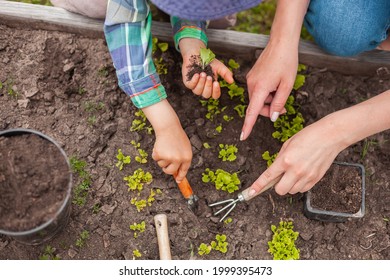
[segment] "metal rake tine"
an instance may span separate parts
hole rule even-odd
[[[208,205],[210,207],[212,207],[227,203],[228,202],[234,202],[234,199],[229,199],[225,200],[213,203]]]
[[[231,207],[219,221],[220,222],[224,221],[224,220],[233,210],[236,206],[237,205],[237,201],[234,201],[229,204],[228,205],[234,204]],[[215,215],[217,215],[217,213],[220,213],[222,209],[218,211]],[[222,208],[224,209],[227,207]]]

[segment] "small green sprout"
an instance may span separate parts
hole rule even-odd
[[[139,154],[139,156],[136,156],[135,159],[138,162],[142,164],[147,163],[147,161],[148,153],[144,150],[140,148],[140,143],[136,143],[133,139],[131,142],[131,143],[137,150]]]
[[[248,105],[244,105],[241,104],[237,105],[234,107],[234,109],[241,118],[245,117],[245,110],[247,106]]]
[[[203,142],[203,147],[206,149],[210,149],[211,147],[206,141],[204,144]]]
[[[138,249],[134,250],[133,251],[133,260],[134,260],[141,257],[142,255],[139,251]]]
[[[40,257],[39,255],[39,260],[61,260],[59,259],[61,258],[56,255],[55,254],[56,248],[50,246],[50,245],[46,245],[48,246],[45,246],[43,254]]]
[[[300,88],[305,84],[305,80],[306,76],[302,74],[297,74],[296,77],[293,88],[294,90],[298,90]],[[299,64],[298,67],[297,73],[298,71],[298,73],[302,71],[306,70],[306,66],[302,64]]]
[[[118,153],[117,153],[116,157],[118,161],[117,160],[116,167],[120,168],[119,169],[119,170],[123,170],[124,166],[131,163],[131,159],[130,156],[126,156],[123,154],[121,149],[118,149]]]
[[[74,156],[73,155],[70,159],[70,163],[71,167],[73,173],[76,173],[81,181],[74,189],[73,200],[72,198],[72,203],[81,207],[85,205],[88,192],[90,188],[91,183],[91,178],[90,174],[86,171],[86,167],[87,163],[84,161],[78,159]]]
[[[132,198],[131,200],[131,204],[136,206],[137,211],[140,212],[147,206],[147,201],[142,199],[140,200],[139,200],[136,198]]]
[[[100,203],[95,203],[92,208],[92,213],[95,214],[96,214],[100,211],[101,207]]]
[[[211,245],[205,244],[206,243],[201,243],[199,247],[198,248],[198,254],[202,256],[203,255],[208,255],[211,251],[212,248]]]
[[[130,131],[134,132],[135,131],[139,131],[146,130],[148,134],[151,134],[153,130],[153,128],[149,125],[148,127],[146,121],[146,117],[142,110],[139,110],[135,112],[135,116],[138,117],[132,121],[132,125],[131,126]]]
[[[219,125],[214,129],[219,133],[223,132],[222,131],[222,124],[221,124]]]
[[[300,250],[295,247],[295,242],[300,234],[297,232],[293,231],[293,224],[290,220],[289,222],[285,221],[280,221],[279,226],[271,225],[271,229],[273,233],[272,241],[268,242],[269,249],[268,252],[272,255],[274,260],[297,260],[301,257],[299,256]]]
[[[128,189],[130,191],[134,191],[139,190],[137,191],[141,192],[145,183],[148,184],[152,182],[153,178],[150,172],[145,172],[141,169],[143,168],[138,168],[138,169],[134,171],[133,175],[124,177],[124,180],[127,181]]]
[[[229,122],[235,118],[232,116],[224,115],[223,118],[226,122]]]
[[[224,222],[226,224],[228,224],[232,222],[234,220],[230,217],[229,217],[225,219]]]
[[[215,58],[215,55],[210,49],[206,48],[200,48],[200,56],[202,69],[206,69],[204,68],[211,63]]]
[[[200,102],[202,106],[206,106],[207,109],[206,118],[212,121],[216,115],[217,115],[224,111],[227,107],[219,108],[219,99],[216,99],[210,98],[207,100],[200,100]]]
[[[236,154],[238,151],[238,147],[237,149],[236,145],[219,144],[219,148],[220,148],[218,157],[222,159],[222,161],[233,161],[237,158]]]
[[[137,238],[139,233],[141,233],[145,231],[145,225],[146,227],[145,221],[141,221],[143,222],[137,223],[134,222],[131,226],[130,224],[129,228],[134,231],[134,238]]]
[[[267,167],[271,166],[271,165],[274,161],[276,158],[278,154],[279,153],[276,153],[272,155],[270,155],[269,151],[265,151],[262,155],[262,158],[267,161]]]
[[[84,246],[87,239],[89,239],[90,236],[88,231],[87,230],[83,230],[80,234],[80,236],[76,241],[75,245],[80,248]]]
[[[240,67],[239,63],[237,63],[234,59],[230,59],[229,58],[228,65],[231,70],[235,70],[239,68]]]
[[[232,83],[227,86],[229,90],[228,89],[228,93],[231,99],[233,99],[235,97],[239,97],[239,98],[241,102],[245,102],[245,100],[244,91],[245,91],[243,87],[239,87],[236,83]]]
[[[216,237],[216,241],[212,241],[211,244],[212,249],[219,251],[222,253],[226,253],[228,249],[228,242],[225,240],[227,239],[226,235],[222,234],[217,234]]]
[[[215,172],[211,170],[207,167],[204,173],[202,173],[202,181],[205,183],[211,182],[214,183],[217,190],[222,190],[231,193],[239,189],[239,186],[241,182],[239,178],[238,177],[237,173],[230,173],[221,169],[217,169]]]

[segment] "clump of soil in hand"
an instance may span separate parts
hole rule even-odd
[[[190,58],[190,65],[186,67],[190,70],[187,73],[187,81],[190,81],[195,74],[197,73],[199,74],[203,72],[206,73],[207,76],[211,76],[213,81],[215,80],[212,68],[208,63],[203,70],[201,63],[200,55],[192,55]]]
[[[0,224],[2,229],[15,232],[30,230],[44,223],[53,218],[63,202],[67,194],[67,189],[70,178],[69,173],[70,171],[63,155],[54,144],[45,139],[33,134],[24,134],[7,137],[0,137]]]
[[[345,213],[357,213],[360,209],[362,201],[362,180],[359,171],[356,167],[344,165],[332,164],[328,171],[324,176],[311,191],[312,194],[311,199],[311,204],[313,208],[330,211]]]

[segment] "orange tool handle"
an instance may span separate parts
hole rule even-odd
[[[185,199],[189,199],[193,194],[193,191],[186,177],[181,181],[183,182],[179,183],[178,182],[178,186],[181,192]],[[174,177],[176,177],[175,175]]]

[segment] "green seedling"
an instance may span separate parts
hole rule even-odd
[[[149,125],[148,127],[146,121],[146,117],[142,110],[139,110],[135,112],[135,116],[138,117],[132,121],[132,125],[130,129],[130,131],[134,132],[135,131],[139,131],[146,130],[148,134],[151,134],[153,130],[153,128]]]
[[[158,38],[154,37],[153,36],[152,43],[152,53],[154,56],[156,55],[158,50],[162,53],[166,52],[167,51],[169,46],[168,43],[162,42],[158,42]],[[168,73],[168,69],[167,66],[164,61],[162,56],[158,57],[153,57],[153,59],[156,69],[157,73],[161,75],[163,74],[167,74]]]
[[[262,155],[262,157],[267,163],[267,167],[271,166],[271,165],[274,161],[276,158],[278,154],[279,153],[276,153],[272,155],[270,155],[269,151],[265,151]]]
[[[275,138],[278,139],[282,142],[286,141],[298,132],[303,129],[304,118],[303,118],[302,114],[296,111],[294,104],[295,99],[291,94],[287,100],[285,107],[287,111],[285,115],[280,116],[274,123],[274,128],[277,130],[271,135]]]
[[[228,94],[232,100],[235,97],[239,97],[239,98],[242,103],[245,102],[245,98],[244,94],[245,90],[243,87],[239,87],[236,83],[232,83],[227,86],[228,88]]]
[[[222,129],[222,124],[218,125],[215,129],[218,133],[221,133],[223,128]]]
[[[241,104],[237,105],[234,107],[234,109],[241,118],[245,117],[245,110],[247,106],[248,105],[244,105]]]
[[[134,238],[137,238],[139,234],[140,233],[141,233],[145,231],[145,225],[146,227],[145,221],[143,221],[139,223],[134,223],[128,227],[133,231],[134,231]]]
[[[202,181],[205,183],[211,182],[215,184],[216,189],[219,190],[225,191],[229,193],[233,193],[235,191],[239,189],[240,181],[238,177],[237,173],[230,173],[221,169],[217,169],[215,172],[211,170],[207,167],[204,173],[202,173]]]
[[[14,88],[13,80],[11,79],[7,79],[4,84],[0,82],[0,90],[3,90],[1,89],[6,88],[6,93],[7,91],[8,96],[15,98],[19,97],[18,96],[18,94]]]
[[[218,157],[222,159],[222,161],[231,161],[229,162],[236,160],[237,157],[236,154],[238,151],[238,147],[237,149],[236,145],[219,144],[219,148],[220,148]]]
[[[207,255],[211,252],[212,248],[211,245],[205,244],[206,243],[201,243],[199,247],[198,248],[198,254],[202,256],[203,255]]]
[[[202,69],[204,69],[215,59],[215,55],[210,49],[206,48],[200,48],[200,57]]]
[[[119,170],[123,170],[124,166],[131,163],[131,158],[130,156],[126,156],[123,154],[121,149],[118,149],[118,153],[117,153],[116,157],[118,161],[117,160],[116,167],[120,168],[119,169]]]
[[[74,156],[73,155],[70,159],[70,163],[72,171],[72,172],[77,174],[79,178],[79,182],[74,189],[73,200],[72,198],[72,203],[81,207],[85,205],[88,192],[90,188],[91,183],[91,178],[90,174],[86,171],[86,167],[87,163],[84,161],[78,159]]]
[[[83,230],[80,234],[80,236],[76,241],[75,245],[80,248],[84,246],[87,239],[89,239],[90,236],[88,231],[87,230]]]
[[[147,163],[147,161],[148,153],[144,150],[140,148],[140,143],[136,143],[133,139],[131,142],[131,143],[137,150],[139,154],[139,155],[135,157],[135,160],[140,163],[142,164]]]
[[[295,242],[300,234],[297,232],[293,231],[293,224],[290,220],[289,222],[285,221],[280,221],[279,226],[271,225],[271,229],[273,233],[272,241],[268,242],[269,249],[268,252],[272,255],[274,260],[297,260],[301,257],[299,256],[300,250],[295,247]]]
[[[101,207],[100,203],[95,203],[92,208],[92,213],[95,214],[96,214],[100,211]]]
[[[297,90],[302,87],[305,83],[306,76],[302,74],[298,74],[301,72],[305,70],[306,70],[306,66],[302,64],[299,64],[298,67],[298,73],[295,80],[293,88],[295,90]]]
[[[51,245],[46,245],[48,246],[45,246],[43,254],[40,257],[39,255],[39,260],[60,260],[60,257],[59,257],[55,254],[56,248],[49,246]]]
[[[229,122],[235,118],[232,116],[224,115],[223,118],[226,122]]]
[[[228,224],[232,222],[234,220],[230,217],[229,217],[225,219],[224,222],[226,224]]]
[[[109,73],[108,69],[104,66],[98,69],[98,76],[103,77],[108,77]]]
[[[232,70],[236,70],[241,66],[233,59],[229,59],[228,64],[228,65],[231,71]]]
[[[212,121],[216,115],[220,114],[222,112],[227,108],[226,106],[220,109],[219,106],[219,99],[216,99],[210,98],[207,100],[200,100],[201,105],[207,108],[206,118]]]
[[[138,200],[138,198],[132,198],[131,200],[131,204],[136,206],[137,211],[140,212],[147,206],[147,201],[143,199]]]
[[[201,243],[199,247],[198,248],[198,254],[201,255],[206,255],[210,253],[212,249],[218,251],[222,253],[226,253],[228,250],[228,242],[225,240],[227,239],[226,235],[222,234],[216,234],[215,241],[211,241],[211,243],[209,244]]]
[[[104,109],[105,105],[103,102],[94,103],[93,101],[88,101],[84,103],[84,109],[85,111],[90,113],[99,111],[103,109]]]
[[[134,250],[133,251],[133,260],[134,260],[141,257],[142,255],[139,251],[138,249]]]
[[[139,190],[137,191],[141,192],[145,183],[148,184],[152,182],[153,178],[150,172],[145,172],[141,169],[143,168],[138,168],[138,169],[134,171],[133,175],[124,177],[124,180],[127,181],[128,189],[128,191],[134,191]]]
[[[206,141],[204,144],[203,142],[203,147],[206,149],[210,149],[211,147]]]

